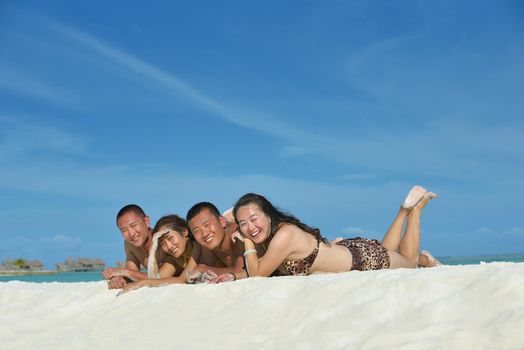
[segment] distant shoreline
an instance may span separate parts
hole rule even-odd
[[[28,276],[35,275],[53,275],[57,274],[57,270],[51,270],[31,271],[26,271],[10,270],[8,271],[0,271],[0,276],[11,276],[30,275]]]

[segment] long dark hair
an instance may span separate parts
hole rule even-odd
[[[294,225],[298,227],[302,230],[314,236],[318,240],[328,244],[328,242],[321,234],[319,229],[307,225],[303,223],[296,217],[280,210],[271,204],[266,198],[261,195],[251,193],[247,193],[240,198],[234,205],[233,212],[237,225],[239,224],[237,218],[237,212],[240,207],[252,204],[257,205],[264,214],[270,218],[271,223],[270,234],[269,232],[268,243],[269,243],[282,224],[286,223]]]

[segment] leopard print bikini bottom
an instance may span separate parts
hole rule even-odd
[[[372,239],[368,239],[357,237],[358,238],[345,239],[338,242],[336,244],[344,246],[351,252],[353,261],[351,270],[357,270],[361,271],[385,269],[390,268],[390,258],[388,254],[387,249],[382,246],[379,241]]]

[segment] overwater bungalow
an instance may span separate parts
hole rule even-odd
[[[56,266],[58,272],[83,272],[100,271],[104,270],[105,266],[105,262],[100,259],[96,259],[82,258],[74,259],[70,257],[63,263],[57,263]]]
[[[0,265],[0,271],[27,271],[31,272],[36,271],[43,271],[43,263],[38,260],[27,260],[19,258],[20,259],[14,259],[6,258]]]

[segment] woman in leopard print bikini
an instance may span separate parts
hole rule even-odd
[[[388,231],[382,241],[359,238],[337,240],[331,243],[321,236],[320,231],[303,223],[293,216],[278,210],[264,197],[258,194],[248,193],[240,198],[232,210],[240,232],[234,236],[244,241],[246,262],[249,276],[268,276],[276,271],[289,275],[305,275],[317,272],[341,272],[353,270],[373,270],[391,268],[415,268],[417,265],[427,267],[435,266],[439,264],[427,251],[419,254],[420,238],[420,219],[422,210],[430,199],[436,198],[436,194],[430,192],[419,186],[415,186],[410,191]],[[261,257],[258,256],[260,251],[265,251]],[[406,226],[404,233],[402,232],[405,222]]]

